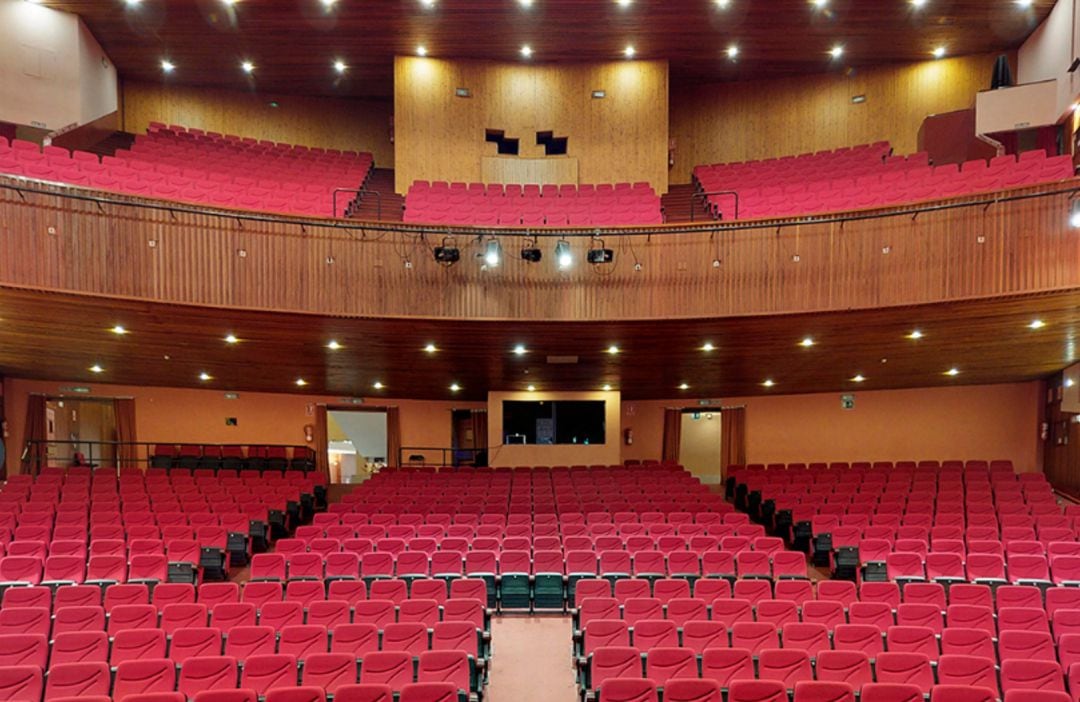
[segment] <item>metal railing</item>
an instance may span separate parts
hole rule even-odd
[[[690,217],[690,221],[693,222],[695,213],[695,204],[699,198],[703,200],[703,204],[708,205],[708,197],[714,195],[720,195],[729,194],[734,196],[735,202],[734,212],[732,218],[737,220],[739,213],[739,195],[737,191],[731,190],[721,190],[717,191],[712,191],[695,193],[691,196]]]
[[[84,466],[97,470],[115,471],[123,467],[134,467],[144,470],[149,467],[178,468],[220,468],[250,470],[314,470],[314,452],[295,461],[291,459],[296,448],[308,448],[294,445],[266,444],[249,445],[231,444],[196,444],[180,442],[140,442],[53,440],[30,440],[25,443],[20,458],[23,472],[38,476],[43,467],[64,467]],[[280,459],[269,459],[259,456],[249,456],[245,450],[250,446],[262,448],[282,448],[289,457],[282,465]],[[154,453],[157,446],[179,447],[183,445],[199,446],[199,455],[165,456]],[[220,458],[221,450],[240,448],[244,458],[234,456]],[[209,453],[202,452],[211,448]]]
[[[381,208],[382,197],[380,191],[370,190],[363,188],[358,189],[340,188],[334,188],[332,195],[332,202],[334,217],[338,216],[338,194],[342,192],[353,193],[359,197],[355,199],[359,202],[363,195],[374,195],[376,198],[376,221],[381,221]]]
[[[473,448],[468,449],[447,447],[403,447],[399,448],[399,466],[406,466],[486,466],[488,462],[488,448],[477,449]]]

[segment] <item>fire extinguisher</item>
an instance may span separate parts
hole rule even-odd
[[[632,428],[626,428],[623,433],[624,433],[624,443],[628,446],[633,444],[633,432]]]

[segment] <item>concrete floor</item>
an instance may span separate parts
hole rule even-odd
[[[491,664],[491,675],[485,698],[486,702],[575,702],[577,697],[571,657],[572,637],[570,616],[496,617],[492,623],[492,642],[494,654]]]

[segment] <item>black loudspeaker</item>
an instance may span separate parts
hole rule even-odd
[[[992,75],[991,85],[991,89],[995,90],[1001,88],[1014,86],[1013,78],[1007,55],[1001,54],[996,59]]]

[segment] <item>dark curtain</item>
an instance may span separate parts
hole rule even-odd
[[[665,409],[664,414],[663,441],[662,454],[661,459],[666,462],[678,462],[680,449],[682,413],[679,409]]]
[[[722,480],[726,480],[728,468],[733,465],[744,465],[746,461],[745,414],[745,408],[722,409],[721,416],[721,444],[722,466]]]
[[[387,407],[386,414],[387,464],[390,467],[399,467],[400,463],[401,443],[401,432],[400,411],[398,407]]]
[[[120,467],[138,466],[138,447],[134,444],[137,440],[136,435],[135,402],[133,398],[114,400],[114,410],[116,429],[117,446],[116,457]]]
[[[316,470],[321,473],[329,484],[331,480],[328,449],[327,407],[323,405],[315,405],[315,420],[313,441],[315,445],[314,449],[316,458]]]
[[[46,437],[46,398],[41,395],[29,395],[27,403],[27,410],[23,435],[23,446],[13,448],[22,454],[23,448],[27,447],[27,442],[36,441],[44,441]],[[21,473],[36,474],[47,458],[47,447],[42,444],[35,444],[29,447],[21,463]]]
[[[479,466],[486,466],[488,462],[488,414],[486,410],[471,410],[471,418],[473,437],[473,448],[476,449],[474,456],[474,465]]]

